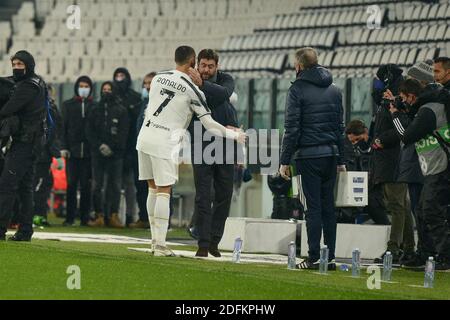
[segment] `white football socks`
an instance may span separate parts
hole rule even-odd
[[[155,239],[155,213],[156,193],[156,189],[149,188],[149,190],[147,200],[147,208],[149,221],[151,232],[152,239],[152,243],[154,243]]]
[[[162,193],[156,193],[156,200],[154,212],[154,216],[155,226],[154,225],[155,233],[155,237],[151,237],[156,241],[156,245],[162,246],[166,246],[166,237],[168,229],[170,212],[170,194]]]

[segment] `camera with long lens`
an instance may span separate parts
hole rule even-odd
[[[394,100],[383,98],[381,101],[381,106],[387,109],[388,110],[390,109],[390,105],[393,104],[395,108],[399,110],[400,111],[404,111],[406,110],[406,106],[400,96],[396,96]]]

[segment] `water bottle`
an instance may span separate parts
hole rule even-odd
[[[360,251],[357,247],[352,253],[352,277],[360,277],[360,270],[361,266],[360,255]]]
[[[326,245],[322,247],[320,251],[320,257],[319,272],[322,274],[327,274],[328,268],[328,264],[329,250],[327,246]]]
[[[233,254],[232,259],[233,262],[236,263],[240,263],[240,259],[242,247],[242,242],[243,242],[241,238],[239,236],[235,241]]]
[[[296,248],[294,240],[293,242],[292,240],[288,246],[288,269],[296,269]]]
[[[433,257],[429,257],[426,263],[425,270],[424,287],[427,288],[433,288],[434,284],[434,276],[435,266],[435,262]]]
[[[391,252],[387,251],[384,257],[383,262],[383,271],[382,280],[385,281],[389,281],[391,280],[392,268],[392,260],[393,258]]]

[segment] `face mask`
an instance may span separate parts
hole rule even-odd
[[[359,142],[354,145],[357,148],[361,151],[363,152],[367,152],[370,147],[370,144],[364,140],[360,140]]]
[[[149,97],[149,93],[147,89],[146,88],[142,88],[142,93],[141,95],[143,99],[147,99]]]
[[[112,100],[113,96],[112,93],[107,92],[103,92],[101,95],[102,99],[106,101],[108,101]]]
[[[13,77],[15,81],[19,81],[24,79],[25,77],[25,69],[13,69]]]
[[[121,91],[126,91],[128,89],[127,82],[128,81],[122,80],[117,80],[116,78],[115,82],[118,87]]]
[[[78,93],[80,97],[85,98],[89,97],[90,92],[90,88],[78,88]]]

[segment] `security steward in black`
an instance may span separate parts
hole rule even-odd
[[[18,218],[19,228],[15,235],[8,239],[12,241],[30,241],[33,233],[32,221],[33,215],[33,183],[35,162],[45,141],[45,123],[46,119],[45,98],[46,85],[42,79],[34,73],[35,63],[33,56],[26,51],[18,51],[11,59],[13,71],[13,78],[16,84],[10,99],[0,111],[0,120],[17,117],[20,125],[11,132],[12,143],[6,157],[4,167],[0,177],[0,240],[5,240],[5,235],[17,197],[21,205]]]
[[[224,149],[222,155],[214,153],[214,163],[208,163],[203,157],[199,158],[211,142],[205,141],[196,141],[195,136],[195,117],[189,128],[192,145],[191,152],[196,192],[195,201],[195,227],[199,234],[197,256],[206,257],[209,253],[215,257],[220,257],[221,255],[218,249],[218,245],[222,238],[226,220],[229,214],[233,191],[235,154],[228,155],[225,151],[227,142],[223,141]],[[216,52],[210,49],[205,49],[198,53],[198,70],[191,69],[190,77],[205,95],[208,105],[211,109],[213,119],[224,126],[238,127],[236,111],[230,101],[235,85],[234,80],[231,75],[218,71],[218,62],[219,58]],[[197,148],[194,144],[199,142],[202,144],[201,148]],[[205,131],[200,123],[202,138]],[[212,141],[223,138],[213,136]],[[201,155],[196,150],[201,150]]]

